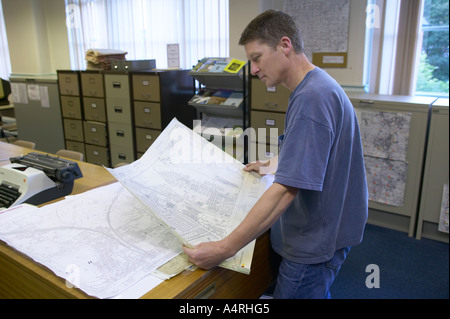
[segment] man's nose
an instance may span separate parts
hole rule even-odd
[[[253,63],[251,65],[251,73],[252,75],[256,75],[260,70],[258,66]]]

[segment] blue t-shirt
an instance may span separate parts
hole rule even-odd
[[[322,69],[317,67],[308,73],[291,95],[286,115],[284,133],[279,139],[279,153],[278,166],[274,182],[293,187],[298,188],[297,196],[271,229],[271,238],[273,249],[283,257],[294,262],[310,264],[323,262],[331,259],[335,251],[341,248],[361,243],[368,212],[368,196],[361,139],[356,114],[350,101],[340,85]]]

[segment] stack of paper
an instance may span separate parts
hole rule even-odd
[[[111,68],[111,61],[116,60],[125,60],[125,56],[127,52],[119,50],[105,49],[88,49],[86,53],[85,59],[87,60],[87,69],[110,70]]]

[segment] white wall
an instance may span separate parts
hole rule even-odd
[[[64,69],[70,68],[70,63],[67,34],[65,26],[65,5],[64,0],[16,0],[12,1],[2,1],[5,24],[7,35],[11,61],[12,74],[33,74],[38,75],[56,73],[57,69]]]

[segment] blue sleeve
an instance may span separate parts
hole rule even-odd
[[[274,182],[288,186],[311,190],[322,191],[324,179],[326,173],[329,155],[333,140],[333,135],[330,129],[325,125],[310,119],[296,119],[286,130],[283,138],[280,142],[280,146],[278,166]]]

